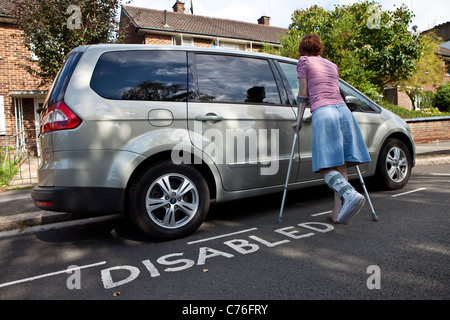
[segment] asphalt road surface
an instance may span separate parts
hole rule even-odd
[[[350,225],[335,225],[328,220],[328,212],[332,205],[332,194],[326,186],[288,192],[282,223],[277,223],[281,194],[255,198],[214,206],[208,219],[196,233],[186,238],[167,242],[153,241],[138,233],[126,218],[75,226],[62,225],[58,228],[16,236],[0,237],[0,300],[46,299],[159,300],[181,300],[169,311],[175,315],[196,314],[211,315],[267,315],[275,310],[270,301],[289,300],[362,300],[425,300],[450,298],[450,258],[449,235],[450,164],[430,166],[416,166],[409,183],[404,189],[395,191],[374,190],[366,180],[379,221],[374,222],[367,204]],[[211,301],[234,301],[216,307]],[[353,184],[360,185],[357,179]]]

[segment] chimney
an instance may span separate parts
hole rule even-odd
[[[180,13],[184,14],[185,12],[185,6],[184,8],[185,3],[183,1],[177,0],[174,6],[173,7],[173,11],[176,13]]]
[[[258,19],[258,24],[263,25],[269,26],[270,24],[270,17],[266,16],[260,16],[262,17]]]

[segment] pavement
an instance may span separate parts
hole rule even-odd
[[[72,224],[79,224],[95,220],[102,220],[110,218],[108,217],[117,218],[122,215],[119,215],[94,217],[81,214],[62,212],[52,212],[41,210],[34,206],[30,192],[33,186],[37,185],[37,174],[39,163],[39,158],[33,158],[24,163],[20,173],[13,179],[8,187],[0,190],[0,238],[5,236],[18,234],[32,231],[44,226],[51,227],[64,222]],[[416,144],[416,165],[432,165],[450,163],[450,142],[444,142],[420,144]]]

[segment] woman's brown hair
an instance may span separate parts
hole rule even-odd
[[[323,44],[321,42],[320,37],[316,34],[306,34],[302,39],[300,43],[298,51],[299,51],[300,56],[318,56],[322,54],[324,52],[325,48]]]

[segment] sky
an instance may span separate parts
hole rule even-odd
[[[295,10],[308,8],[315,4],[320,6],[327,10],[333,10],[336,5],[346,5],[360,2],[357,0],[334,0],[330,1],[316,0],[192,0],[194,14],[199,15],[256,23],[261,16],[265,15],[271,18],[270,24],[273,26],[288,28],[291,21],[291,15]],[[419,31],[427,30],[437,25],[450,21],[450,0],[377,0],[376,2],[381,5],[383,10],[393,10],[399,7],[404,3],[415,15],[410,26],[417,25]],[[132,0],[129,5],[159,10],[165,10],[172,11],[172,7],[177,0]],[[184,0],[186,9],[191,8],[191,0]]]

